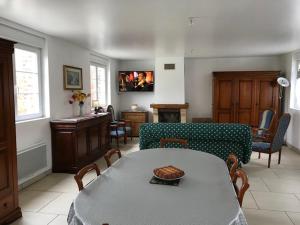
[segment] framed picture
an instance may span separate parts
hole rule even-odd
[[[81,90],[83,89],[82,76],[82,70],[83,69],[70,66],[64,65],[63,67],[64,85],[64,89],[67,90]]]

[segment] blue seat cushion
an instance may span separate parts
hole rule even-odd
[[[115,136],[113,137],[120,136],[124,136],[125,134],[124,130],[119,130],[119,128],[117,133],[116,130],[114,130],[110,132],[111,136]]]
[[[131,127],[125,127],[126,132],[130,132],[132,130]],[[118,128],[118,131],[124,131],[124,129],[125,128],[122,127]]]
[[[252,151],[260,152],[264,152],[268,153],[270,148],[270,143],[262,142],[252,142]]]

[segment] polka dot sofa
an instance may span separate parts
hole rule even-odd
[[[140,131],[140,149],[143,150],[153,148],[159,148],[161,138],[180,138],[188,140],[188,144],[190,149],[201,151],[216,155],[224,160],[226,160],[229,154],[233,153],[238,157],[239,161],[245,164],[249,162],[251,154],[252,144],[251,131],[250,126],[238,124],[225,124],[203,123],[146,123],[141,126]],[[177,144],[171,143],[165,147],[181,147]]]

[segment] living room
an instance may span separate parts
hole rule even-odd
[[[127,0],[122,2],[110,1],[95,1],[79,2],[61,1],[41,2],[34,0],[24,2],[1,0],[0,5],[0,28],[1,52],[12,56],[8,61],[2,60],[0,66],[1,74],[10,74],[7,79],[0,79],[2,97],[0,101],[4,111],[0,111],[0,161],[0,224],[93,224],[89,217],[77,215],[82,220],[75,222],[68,219],[75,199],[79,201],[85,190],[79,192],[74,176],[79,170],[96,161],[101,173],[99,177],[120,176],[112,170],[125,164],[139,157],[145,148],[160,148],[159,138],[186,138],[185,134],[189,134],[187,148],[200,150],[201,149],[226,161],[229,154],[212,153],[221,146],[226,151],[232,146],[215,138],[219,135],[222,141],[227,132],[222,130],[223,122],[230,122],[224,128],[237,140],[246,138],[245,142],[255,140],[247,134],[252,130],[241,125],[245,123],[254,128],[262,123],[262,113],[270,108],[258,109],[255,101],[259,98],[268,101],[268,96],[258,90],[258,80],[273,77],[267,81],[272,94],[270,109],[275,112],[270,126],[274,136],[283,115],[290,115],[290,121],[284,137],[284,145],[272,155],[257,153],[250,145],[249,156],[241,156],[240,150],[235,152],[242,170],[248,174],[250,187],[245,193],[243,204],[232,205],[232,211],[238,210],[234,217],[225,215],[232,222],[223,224],[284,224],[295,225],[300,224],[300,193],[299,189],[300,155],[299,129],[300,125],[300,103],[299,84],[300,70],[299,21],[297,10],[300,5],[296,0],[234,2],[230,0],[221,3],[215,0],[154,2]],[[176,220],[185,219],[186,224],[205,224],[214,222],[205,218],[209,215],[203,207],[203,220],[194,217],[197,213],[190,208],[183,213],[184,217],[169,220],[157,214],[161,221],[143,216],[144,210],[131,215],[131,210],[149,207],[122,198],[114,192],[108,192],[124,205],[117,212],[109,211],[109,207],[99,211],[99,218],[105,211],[109,216],[97,224],[128,224],[131,218],[131,224],[176,224]],[[150,91],[127,91],[123,83],[132,76],[139,82],[139,73],[150,74],[153,87]],[[109,167],[104,156],[110,148],[119,150],[123,157]],[[251,107],[255,108],[255,112],[242,107],[236,96],[247,98],[251,95]],[[124,120],[128,113],[134,134],[126,132],[126,122],[111,124],[112,120]],[[137,186],[126,188],[127,180],[123,180],[125,197],[139,193]],[[178,190],[189,184],[190,168],[186,168]],[[100,123],[96,130],[88,129],[84,139],[80,139],[83,130],[78,130]],[[169,165],[176,162],[183,167],[186,160],[194,161],[192,154],[181,161],[171,160]],[[75,144],[82,143],[91,149],[88,156]],[[168,122],[179,122],[168,125],[163,123],[162,114],[170,114]],[[95,173],[87,173],[84,184],[95,178]],[[227,110],[216,108],[216,104],[223,104],[220,99],[224,99]],[[214,143],[209,136],[202,144],[198,136],[213,135]],[[112,196],[111,203],[107,198],[101,203],[116,207]],[[221,84],[224,75],[234,85]],[[113,107],[113,119],[106,112],[109,105]],[[79,75],[74,82],[67,77],[73,74]],[[142,170],[144,166],[141,159],[136,165]],[[145,190],[153,188],[147,179]],[[135,122],[140,112],[145,118]],[[139,139],[140,126],[146,122]],[[161,158],[172,158],[166,152]],[[217,179],[230,178],[226,169],[227,174]],[[248,221],[236,220],[241,215]],[[125,211],[127,203],[134,207]],[[153,204],[155,197],[146,199]],[[152,169],[160,166],[154,161]],[[217,159],[209,165],[221,163]],[[92,188],[93,181],[85,187]],[[9,67],[1,66],[9,61]],[[212,196],[211,203],[218,200]],[[153,156],[148,156],[149,164]],[[221,133],[209,133],[217,130]],[[227,186],[219,191],[226,191]],[[238,106],[240,111],[234,111]]]

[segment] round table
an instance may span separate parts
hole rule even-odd
[[[71,207],[68,220],[69,224],[100,225],[107,222],[111,225],[228,225],[236,225],[247,224],[236,197],[225,162],[216,156],[202,152],[186,149],[149,149],[125,155],[108,169],[99,177],[78,194]],[[168,165],[172,165],[185,171],[185,175],[180,182],[179,186],[175,186],[151,184],[149,182],[153,175],[153,169]]]

